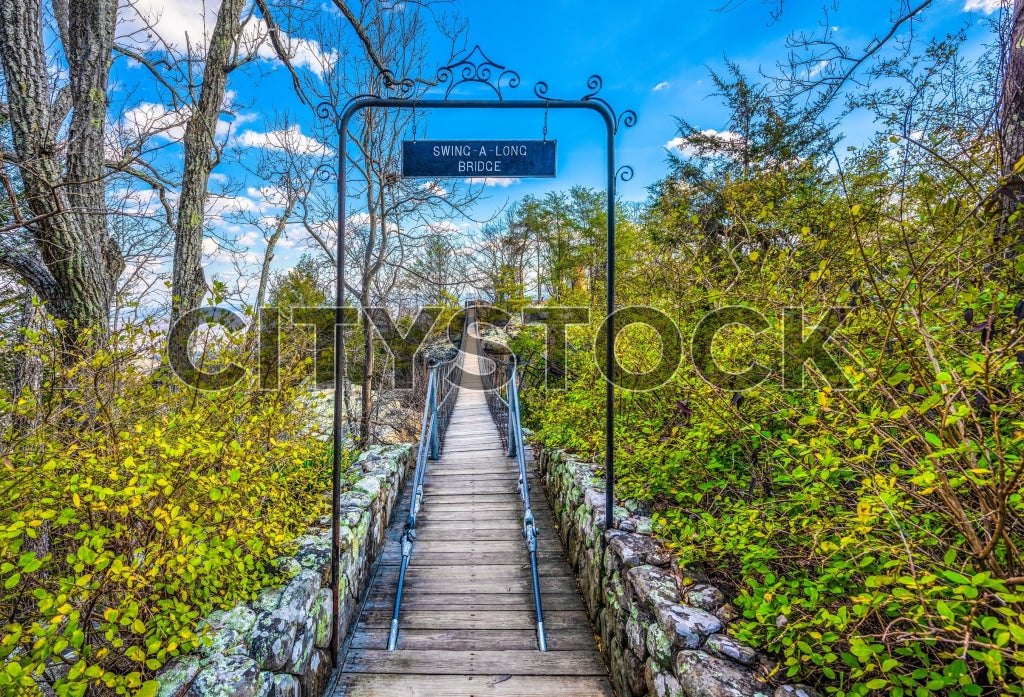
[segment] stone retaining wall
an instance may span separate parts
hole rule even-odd
[[[206,644],[199,652],[174,659],[158,673],[159,697],[320,697],[331,675],[330,644],[333,630],[345,638],[374,560],[385,544],[387,525],[400,497],[402,485],[414,457],[411,444],[373,448],[357,460],[364,476],[341,499],[340,583],[341,611],[336,623],[331,621],[332,605],[330,588],[331,518],[324,515],[306,535],[298,539],[296,555],[276,561],[281,568],[295,574],[286,585],[263,590],[257,600],[209,615],[201,628],[206,631]]]
[[[618,697],[816,697],[815,691],[802,685],[773,687],[764,680],[774,666],[768,658],[730,637],[727,626],[738,615],[717,587],[688,581],[663,544],[651,535],[652,523],[637,504],[631,508],[617,507],[614,512],[615,530],[605,530],[606,509],[603,477],[596,477],[594,467],[557,450],[545,450],[540,453],[539,467],[568,558],[576,572],[591,621],[601,640],[601,645]]]

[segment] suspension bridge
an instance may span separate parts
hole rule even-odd
[[[354,629],[343,648],[334,697],[410,695],[483,696],[614,696],[587,616],[553,524],[551,512],[530,471],[531,454],[523,445],[516,366],[483,355],[474,309],[469,312],[459,357],[431,368],[415,474],[407,487]]]

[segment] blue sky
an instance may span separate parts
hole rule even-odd
[[[459,0],[458,5],[470,22],[470,42],[481,44],[494,60],[516,68],[528,86],[540,78],[550,83],[553,94],[571,96],[583,95],[587,76],[595,72],[605,77],[603,95],[617,110],[632,108],[640,115],[637,126],[622,131],[617,141],[617,160],[635,168],[636,178],[620,187],[622,197],[635,200],[645,198],[647,186],[666,174],[666,144],[675,134],[675,117],[682,117],[699,128],[724,129],[726,115],[719,101],[710,95],[709,69],[722,70],[726,57],[754,76],[760,70],[771,73],[786,54],[786,37],[795,31],[816,31],[826,19],[818,2],[787,2],[781,20],[772,22],[769,6],[755,0],[748,0],[722,12],[724,0],[685,2],[662,0],[642,0],[626,3],[604,0],[584,3],[572,0],[525,0],[514,3],[483,0]],[[603,187],[601,129],[593,116],[559,114],[551,120],[551,137],[559,139],[559,178],[553,184],[557,189],[577,183]],[[886,30],[894,2],[883,0],[844,2],[827,17],[837,40],[856,48],[866,46],[875,34]],[[925,16],[920,31],[937,36],[984,17],[999,4],[958,0],[939,0]],[[535,181],[508,188],[504,193],[516,199],[524,193],[550,190],[553,182]],[[844,123],[842,130],[853,139],[864,136],[872,127],[862,119]]]
[[[701,129],[724,129],[726,115],[719,101],[710,95],[709,69],[723,69],[726,56],[750,75],[773,72],[786,55],[786,37],[796,31],[819,32],[826,18],[818,2],[787,2],[780,20],[772,22],[770,7],[759,0],[741,0],[722,10],[724,0],[684,2],[661,0],[614,1],[542,0],[457,0],[445,6],[468,22],[467,47],[479,44],[491,59],[519,72],[523,85],[506,93],[508,98],[530,98],[537,80],[548,82],[552,97],[578,98],[587,92],[586,79],[595,72],[605,79],[601,95],[617,110],[632,109],[640,116],[637,125],[618,134],[617,162],[634,167],[635,179],[620,186],[620,196],[628,200],[645,200],[646,188],[667,173],[666,145],[676,134],[675,117],[682,117]],[[274,145],[273,113],[287,111],[296,117],[296,134],[301,140],[314,131],[313,115],[292,95],[288,74],[262,48],[258,82],[239,74],[228,85],[242,110],[221,124],[222,137],[227,137],[245,153],[241,162],[227,161],[215,173],[213,186],[230,181],[237,187],[212,203],[215,233],[222,241],[207,240],[208,271],[228,280],[238,276],[234,261],[249,269],[261,258],[264,246],[254,227],[220,214],[237,208],[272,219],[276,207],[260,195],[261,182],[241,165]],[[593,113],[551,111],[548,137],[558,141],[558,178],[510,181],[488,187],[474,217],[483,218],[509,201],[577,185],[604,187],[604,124]],[[432,138],[541,138],[543,112],[444,112],[436,112],[419,128]],[[842,0],[826,19],[835,39],[857,51],[888,28],[894,0]],[[1000,7],[999,0],[937,0],[914,29],[922,36],[939,36],[969,25],[975,51],[988,34],[982,22]],[[114,67],[115,84],[132,118],[148,123],[169,117],[138,66],[122,59]],[[201,0],[180,0],[166,5],[159,0],[134,0],[158,16],[157,28],[172,40],[201,32],[203,7]],[[278,249],[274,267],[290,267],[309,244],[301,231],[295,229]],[[300,71],[309,69],[330,47],[308,42],[308,37],[292,36],[298,42]],[[852,142],[865,138],[875,127],[861,115],[842,122],[841,129]],[[168,163],[181,158],[175,141],[181,132],[171,129],[157,140]],[[441,64],[449,43],[437,36],[431,43],[432,58]],[[473,229],[465,220],[452,220],[464,230]],[[207,3],[207,23],[217,3]],[[322,12],[335,11],[325,1]]]

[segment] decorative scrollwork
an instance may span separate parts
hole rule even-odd
[[[603,80],[600,75],[594,74],[589,77],[587,81],[587,87],[592,91],[580,98],[583,101],[595,99],[597,94],[600,92],[603,87]]]
[[[632,167],[628,165],[624,165],[619,167],[614,178],[618,181],[627,182],[632,180],[635,173]]]
[[[467,83],[474,83],[487,86],[495,92],[499,100],[503,99],[502,88],[507,87],[513,89],[518,87],[520,83],[520,77],[518,73],[490,60],[477,45],[472,50],[467,57],[439,69],[437,73],[437,83],[448,83],[445,94],[445,100],[449,97],[452,91],[456,86]]]
[[[537,98],[552,102],[565,101],[561,99],[548,97],[549,86],[545,81],[538,81],[534,87],[533,93]]]
[[[316,115],[319,119],[333,123],[337,120],[337,114],[334,105],[329,102],[325,101],[318,104],[315,109]]]
[[[623,126],[630,128],[634,127],[636,125],[638,117],[635,111],[631,110],[626,110],[616,117],[616,126],[615,128],[616,132]]]
[[[396,79],[393,72],[389,69],[380,74],[383,89],[394,93],[397,98],[409,98],[415,95],[417,88],[417,80],[410,78]]]
[[[333,164],[329,162],[323,162],[315,168],[314,175],[320,182],[328,182],[337,179],[337,171]]]
[[[603,88],[603,78],[596,73],[587,78],[586,84],[589,91],[578,100],[578,101],[599,103],[606,111],[610,115],[613,126],[613,132],[617,133],[623,126],[628,128],[635,126],[638,117],[635,111],[628,110],[618,115],[610,104],[602,97],[598,96]],[[550,102],[558,102],[567,100],[549,97],[549,86],[545,81],[540,81],[535,84],[533,92],[537,98]]]

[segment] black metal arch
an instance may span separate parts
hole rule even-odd
[[[503,89],[516,89],[522,83],[519,74],[489,59],[477,45],[463,59],[438,69],[435,83],[413,78],[398,79],[388,70],[379,75],[382,89],[394,95],[367,94],[354,97],[340,111],[328,103],[321,103],[316,110],[318,116],[334,123],[338,132],[338,160],[336,172],[338,204],[335,347],[342,346],[345,287],[346,161],[349,122],[358,112],[366,108],[385,107],[428,110],[469,109],[494,109],[586,110],[599,114],[606,127],[607,163],[607,225],[606,236],[607,258],[606,318],[610,340],[606,343],[605,362],[606,388],[606,434],[605,481],[606,529],[613,528],[614,450],[614,386],[611,381],[615,366],[613,321],[615,290],[615,193],[617,180],[630,181],[634,170],[626,164],[616,169],[614,146],[615,136],[621,127],[633,127],[638,117],[632,109],[617,114],[608,102],[599,96],[604,80],[598,75],[591,75],[587,81],[588,92],[578,99],[550,98],[548,83],[540,81],[535,84],[532,99],[506,100]],[[338,568],[340,539],[340,524],[342,400],[344,385],[341,351],[336,349],[334,371],[335,386],[332,497],[332,602],[334,622],[331,649],[333,665],[338,668],[340,640],[337,624],[340,608]],[[465,84],[479,85],[493,90],[496,99],[451,99],[455,87]],[[432,87],[445,85],[444,97],[425,99]],[[324,180],[332,174],[326,168],[317,172]]]

